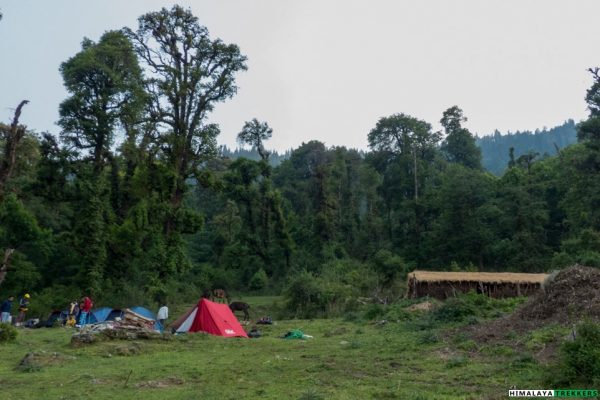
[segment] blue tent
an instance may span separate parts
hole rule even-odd
[[[95,309],[91,310],[90,314],[88,317],[88,321],[89,323],[93,323],[104,322],[111,313],[113,309],[109,307],[102,307]]]
[[[122,318],[124,313],[123,312],[121,309],[112,309],[111,311],[106,318],[105,321],[113,321],[117,319],[115,318]]]
[[[147,308],[139,306],[136,306],[129,309],[136,313],[146,318],[153,320],[157,319],[156,318],[155,314]]]

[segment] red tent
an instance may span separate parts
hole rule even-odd
[[[178,333],[187,332],[206,332],[213,335],[229,337],[248,337],[246,333],[232,312],[227,304],[214,303],[206,299],[202,298],[195,307],[192,308],[171,325]]]

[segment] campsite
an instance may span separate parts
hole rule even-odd
[[[575,395],[600,399],[600,23],[600,0],[515,0],[350,0],[346,1],[204,0],[0,1],[0,251],[0,399],[292,399],[500,400],[528,390],[582,390]]]
[[[441,331],[414,329],[414,322],[393,322],[380,327],[368,322],[360,323],[339,319],[319,320],[280,321],[277,325],[261,327],[264,336],[259,339],[230,339],[202,334],[176,336],[164,341],[104,342],[87,347],[72,348],[69,344],[71,333],[60,328],[23,331],[16,343],[2,346],[3,361],[0,365],[0,380],[4,398],[13,400],[27,397],[62,398],[132,399],[142,397],[149,399],[221,398],[230,399],[355,399],[359,398],[406,399],[504,398],[506,385],[526,385],[537,380],[541,370],[540,364],[510,348],[476,344],[466,337],[434,339]],[[29,371],[24,372],[17,366],[28,352],[40,353],[51,360],[27,367]],[[278,337],[288,330],[299,328],[315,337],[310,340],[287,341]],[[277,298],[246,299],[257,308],[262,302],[265,313]]]
[[[16,399],[33,395],[48,398],[136,398],[140,396],[150,399],[182,398],[347,399],[366,398],[385,399],[501,399],[506,397],[506,387],[542,386],[547,382],[564,380],[558,348],[574,334],[572,323],[584,319],[600,321],[600,299],[595,295],[600,289],[600,270],[576,266],[544,282],[547,286],[529,298],[519,297],[496,298],[473,292],[459,293],[444,302],[429,296],[404,300],[392,305],[371,304],[342,318],[303,320],[275,320],[273,325],[258,325],[263,335],[257,339],[249,339],[227,330],[242,328],[223,308],[228,306],[201,299],[197,304],[177,310],[178,319],[171,324],[180,334],[167,333],[126,339],[111,334],[90,344],[74,342],[78,330],[63,327],[22,330],[16,341],[3,345],[3,362],[0,366],[0,383],[3,387],[3,398]],[[258,315],[277,314],[280,297],[244,297]],[[586,340],[584,328],[577,324],[582,345],[598,351],[599,330]],[[590,365],[578,364],[583,374],[577,373],[576,379],[597,379],[592,360]],[[310,334],[310,339],[287,340],[282,335],[295,328]],[[219,319],[227,319],[235,325],[219,326]],[[575,286],[580,290],[569,293],[563,288]],[[196,323],[200,330],[191,334]],[[569,317],[562,314],[568,307]]]

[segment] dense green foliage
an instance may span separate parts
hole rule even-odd
[[[575,337],[562,343],[559,354],[559,359],[558,363],[550,368],[548,380],[552,384],[565,387],[569,386],[596,387],[600,382],[600,348],[597,343],[600,343],[600,325],[589,322],[585,322],[578,325],[574,331]]]
[[[208,32],[189,11],[177,6],[141,16],[138,28],[107,32],[96,42],[84,38],[81,51],[63,63],[61,69],[68,95],[60,107],[60,138],[48,134],[13,137],[17,126],[0,125],[4,137],[0,167],[0,244],[9,256],[7,275],[0,287],[2,295],[33,293],[32,312],[59,306],[84,293],[92,295],[98,304],[124,305],[196,297],[207,287],[286,293],[289,313],[327,315],[354,309],[356,298],[369,295],[392,301],[402,293],[405,276],[411,269],[473,269],[503,271],[542,271],[576,262],[600,266],[600,149],[599,74],[586,96],[592,116],[579,126],[579,143],[563,149],[557,157],[513,154],[500,178],[482,169],[482,155],[472,134],[461,125],[466,119],[458,106],[451,107],[440,116],[444,132],[434,132],[430,123],[400,112],[377,120],[367,134],[370,150],[365,152],[310,141],[291,151],[285,159],[267,149],[273,131],[267,123],[255,119],[240,127],[239,142],[259,155],[252,160],[216,147],[219,128],[206,119],[215,106],[236,94],[235,74],[246,69],[246,60],[236,45],[210,39]],[[496,148],[496,152],[509,155],[508,149]],[[574,128],[571,120],[560,131]]]

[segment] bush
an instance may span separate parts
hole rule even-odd
[[[8,342],[13,341],[16,339],[18,332],[17,334],[17,329],[11,325],[6,323],[0,323],[0,343],[4,343]]]
[[[250,280],[249,285],[250,289],[253,290],[259,290],[263,289],[267,286],[268,282],[268,277],[264,269],[260,268],[259,270],[254,273]]]
[[[590,322],[586,322],[576,326],[576,338],[572,341],[568,341],[563,343],[560,349],[559,356],[559,361],[555,366],[551,367],[550,383],[565,386],[582,385],[595,386],[600,385],[600,344],[600,324]]]
[[[369,320],[373,320],[384,315],[385,311],[382,305],[378,304],[369,304],[368,306],[367,304],[364,314],[364,319]]]
[[[391,321],[409,321],[417,317],[417,313],[408,311],[405,308],[402,304],[395,304],[390,306],[387,310],[384,315],[384,319]]]
[[[356,299],[361,295],[361,290],[353,281],[358,276],[355,272],[366,266],[346,260],[339,260],[324,265],[321,276],[305,270],[291,277],[288,285],[284,292],[287,311],[291,313],[293,317],[306,318],[340,316],[348,312],[356,311],[359,305]],[[365,276],[370,274],[365,269]]]
[[[311,318],[325,311],[326,300],[323,292],[315,276],[311,272],[303,271],[292,278],[284,293],[286,300],[286,306],[288,310],[294,313],[296,317],[307,318]]]
[[[476,305],[475,305],[461,297],[457,297],[448,299],[439,307],[433,311],[432,316],[433,320],[444,323],[458,322],[462,322],[468,317],[476,315]]]

